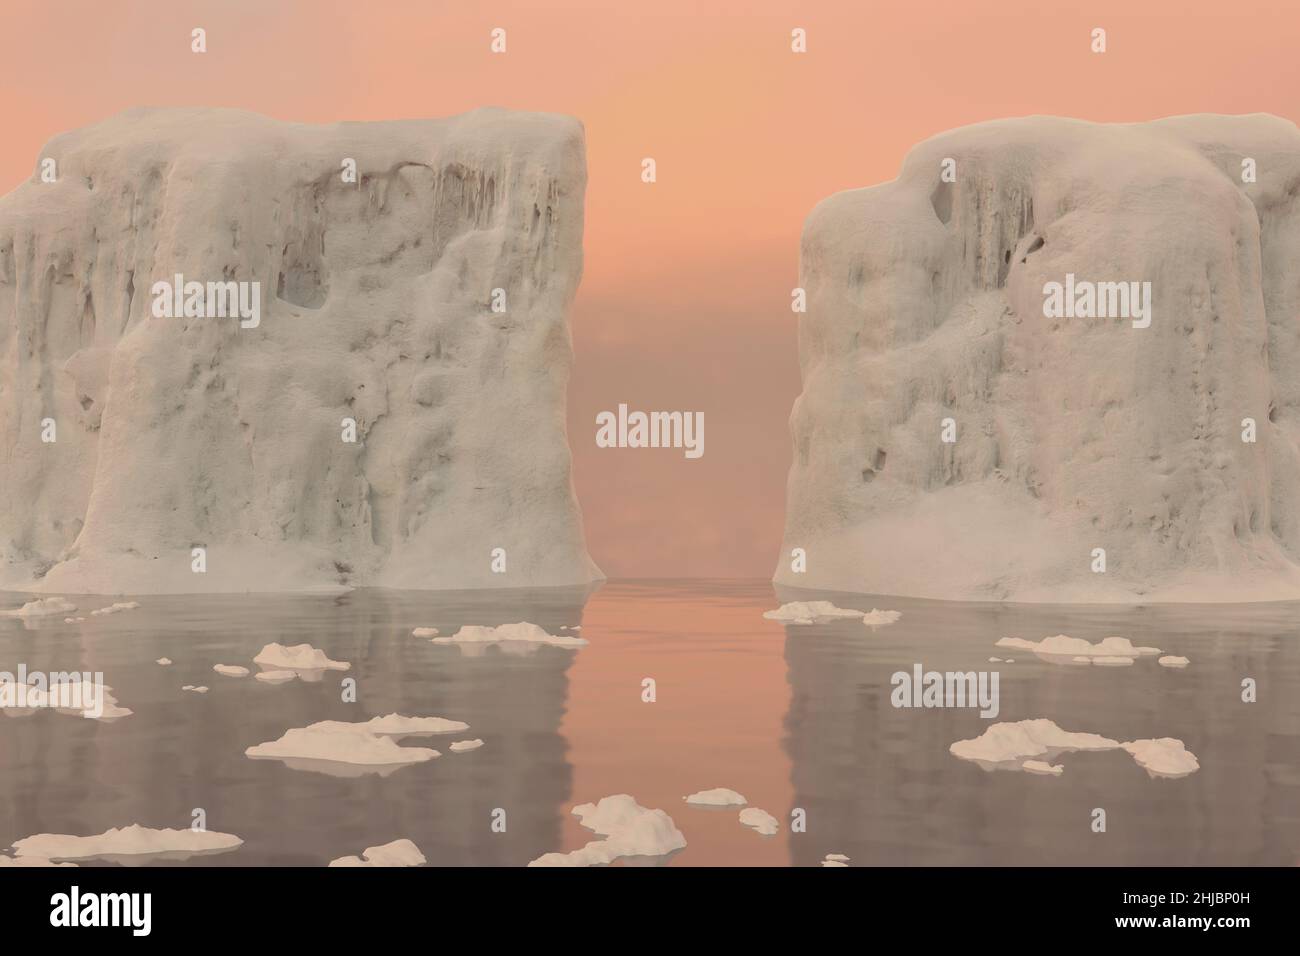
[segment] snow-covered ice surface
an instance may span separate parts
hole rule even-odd
[[[629,857],[658,862],[664,857],[686,846],[686,840],[667,813],[659,809],[648,809],[640,805],[629,794],[618,794],[602,798],[597,804],[582,804],[574,807],[572,812],[586,828],[601,836],[601,840],[590,842],[580,849],[567,853],[548,853],[530,862],[530,866],[551,867],[603,866]]]
[[[856,610],[841,608],[828,601],[815,600],[807,602],[789,602],[776,609],[763,612],[764,619],[790,624],[809,625],[822,621],[846,618],[864,619],[864,612]]]
[[[272,643],[265,646],[254,658],[254,662],[263,668],[263,672],[257,675],[258,679],[270,683],[283,683],[297,677],[309,682],[320,682],[325,671],[348,671],[352,665],[348,662],[331,660],[323,651],[305,643],[287,647],[278,643]]]
[[[714,788],[707,790],[695,792],[683,798],[689,805],[711,807],[721,807],[744,806],[748,801],[744,796],[736,791],[726,788]]]
[[[463,626],[453,635],[432,637],[432,643],[443,645],[456,645],[462,648],[463,653],[471,654],[488,646],[502,646],[507,652],[528,653],[541,646],[549,646],[574,649],[586,646],[589,642],[584,638],[568,635],[558,635],[550,633],[538,625],[526,621],[496,626]]]
[[[45,833],[18,840],[12,845],[16,858],[29,857],[57,862],[97,860],[135,865],[156,861],[180,861],[191,857],[224,853],[238,849],[245,841],[229,833],[189,829],[154,829],[134,824],[121,828],[113,828],[92,837]]]
[[[760,808],[750,807],[739,811],[739,822],[744,826],[752,829],[764,836],[771,836],[778,832],[779,824],[775,817]]]
[[[1186,749],[1182,741],[1171,738],[1132,741],[1124,743],[1095,734],[1065,731],[1047,718],[1038,718],[1012,722],[994,723],[978,737],[954,742],[949,749],[954,756],[977,763],[986,770],[1002,769],[1026,771],[1037,774],[1061,775],[1063,768],[1050,760],[1061,753],[1123,749],[1132,755],[1135,761],[1153,776],[1181,777],[1200,769],[1197,758]]]
[[[583,126],[573,117],[485,108],[450,118],[315,125],[281,121],[236,109],[137,108],[53,138],[39,154],[57,162],[57,182],[32,176],[0,200],[0,465],[0,586],[47,593],[124,594],[340,590],[356,586],[427,589],[587,584],[601,577],[585,550],[566,437],[565,397],[572,359],[567,313],[580,280],[586,171]],[[259,317],[155,317],[155,284],[258,283]],[[506,574],[465,556],[498,547],[510,554]],[[192,542],[206,547],[206,573],[192,573]],[[40,440],[45,416],[57,421],[57,443]],[[356,182],[342,181],[340,161],[356,161]],[[341,441],[344,418],[356,422],[356,442]]]
[[[291,728],[278,739],[246,748],[245,753],[249,758],[280,760],[293,769],[314,771],[334,776],[353,777],[371,773],[385,776],[402,767],[436,758],[440,752],[428,748],[399,745],[396,741],[405,737],[420,737],[461,732],[469,728],[466,723],[437,717],[407,717],[396,713],[360,722],[320,721],[303,728]]]
[[[833,194],[811,210],[803,226],[799,284],[808,299],[798,327],[803,390],[791,410],[793,457],[776,582],[791,587],[975,601],[1148,603],[1296,600],[1300,595],[1300,345],[1293,328],[1300,292],[1300,130],[1288,119],[1258,115],[1197,115],[1115,125],[1041,116],[986,122],[938,134],[909,150],[895,181]],[[1047,317],[1044,288],[1071,276],[1083,283],[1151,283],[1150,325],[1135,329],[1132,314],[1097,318]],[[1092,551],[1101,546],[1110,558],[1105,574],[1092,572]],[[1243,183],[1242,157],[1255,159],[1259,181]],[[792,548],[806,552],[806,573],[791,568]],[[1241,441],[1246,416],[1257,423],[1257,441]],[[955,165],[955,182],[942,179],[949,158]],[[948,418],[955,441],[942,440]]]
[[[77,606],[60,597],[49,597],[28,601],[19,607],[0,610],[0,617],[29,618],[63,615],[77,610]]]
[[[414,843],[408,839],[398,839],[386,844],[367,848],[360,856],[346,856],[329,861],[328,867],[405,867],[422,866],[428,861]]]
[[[1160,647],[1134,646],[1128,638],[1109,636],[1096,643],[1064,635],[1055,635],[1036,641],[1007,637],[998,639],[995,646],[1030,651],[1040,658],[1054,663],[1111,666],[1124,666],[1133,663],[1138,657],[1153,656],[1161,654]]]

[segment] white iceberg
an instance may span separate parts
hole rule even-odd
[[[0,610],[0,618],[31,618],[67,614],[77,610],[77,606],[60,597],[50,597],[33,600],[16,609]]]
[[[370,772],[385,776],[404,766],[427,761],[440,756],[439,752],[428,748],[399,746],[395,741],[404,737],[456,733],[469,729],[466,723],[434,717],[407,717],[396,713],[362,722],[324,721],[286,731],[279,739],[246,748],[245,755],[253,759],[277,759],[293,769],[314,771],[336,776],[359,776]]]
[[[161,666],[170,666],[174,663],[172,660],[166,657],[161,657],[154,662]]]
[[[694,793],[683,798],[688,804],[698,806],[719,807],[744,806],[748,802],[746,798],[736,791],[725,788],[715,788]]]
[[[231,834],[203,830],[183,829],[152,829],[136,824],[121,828],[112,828],[101,834],[86,837],[58,834],[40,834],[17,841],[13,846],[17,858],[32,857],[54,861],[79,861],[99,859],[115,862],[139,864],[156,860],[180,860],[195,856],[222,853],[236,849],[243,844],[243,840]]]
[[[873,629],[873,630],[896,622],[902,617],[901,612],[890,610],[881,610],[874,608],[871,611],[866,613],[863,618],[864,625]]]
[[[250,672],[248,668],[236,665],[217,664],[213,666],[213,670],[221,675],[236,678],[247,677]]]
[[[1037,642],[1004,636],[996,642],[995,646],[1030,651],[1042,659],[1053,663],[1088,664],[1104,666],[1127,666],[1140,657],[1160,655],[1160,648],[1135,646],[1126,638],[1113,636],[1094,644],[1086,640],[1057,634]]]
[[[287,647],[277,643],[272,643],[265,646],[254,659],[254,663],[273,671],[292,671],[307,680],[318,680],[323,672],[327,670],[348,671],[351,663],[332,660],[321,650],[305,643]]]
[[[1172,738],[1141,740],[1124,743],[1094,734],[1064,731],[1049,719],[1039,718],[1014,722],[999,722],[989,727],[979,737],[955,742],[948,748],[954,756],[977,763],[986,770],[1004,769],[1043,774],[1061,775],[1063,768],[1050,762],[1057,754],[1078,751],[1101,751],[1123,749],[1132,755],[1137,763],[1154,776],[1175,777],[1184,776],[1200,768],[1196,757],[1184,748],[1182,741]]]
[[[526,622],[495,626],[463,626],[452,636],[440,636],[432,638],[432,643],[443,645],[513,644],[575,648],[587,645],[588,641],[579,637],[550,634],[538,625]]]
[[[115,603],[109,606],[95,610],[90,612],[91,616],[105,616],[139,608],[140,604],[137,602],[123,602],[119,603]]]
[[[623,858],[661,858],[686,846],[686,839],[663,810],[642,808],[629,794],[618,794],[602,798],[597,804],[584,804],[574,807],[572,812],[586,828],[603,837],[569,853],[548,853],[530,862],[529,866],[552,867],[602,866]]]
[[[399,839],[383,845],[367,848],[360,857],[348,856],[335,859],[328,864],[329,867],[407,867],[422,866],[428,861],[414,843],[408,839]]]
[[[454,742],[448,746],[452,752],[461,753],[478,749],[484,745],[483,739],[475,739]]]
[[[1165,667],[1176,668],[1182,668],[1188,666],[1190,662],[1189,658],[1175,655],[1166,655],[1158,658],[1157,664]]]
[[[755,830],[760,834],[766,836],[774,835],[778,831],[779,825],[777,819],[765,811],[755,807],[750,807],[740,811],[739,822],[743,825]]]
[[[764,619],[792,624],[809,625],[822,621],[846,618],[864,619],[864,612],[858,610],[839,608],[829,601],[820,600],[808,602],[797,601],[782,604],[778,609],[766,611],[763,615]]]
[[[412,635],[418,638],[429,638],[436,637],[439,633],[438,628],[428,627],[417,627],[412,631]]]

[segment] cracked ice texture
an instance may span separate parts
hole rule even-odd
[[[289,590],[353,584],[426,589],[587,583],[601,576],[585,549],[565,433],[564,402],[572,355],[566,315],[581,274],[585,155],[581,123],[561,116],[485,110],[445,119],[305,126],[225,109],[138,109],[54,139],[41,154],[57,160],[57,183],[34,177],[0,201],[0,587],[24,590],[102,593]],[[237,318],[153,318],[151,286],[179,272],[189,281],[261,282],[261,327],[241,329]],[[190,572],[190,548],[207,547],[207,574]],[[490,551],[506,548],[509,574],[491,574]],[[44,417],[57,419],[57,443],[39,440]],[[345,416],[359,424],[356,444],[340,440]],[[491,312],[492,289],[505,289],[507,312]],[[346,158],[356,160],[358,183],[340,179]]]
[[[776,582],[812,588],[954,599],[1042,601],[1257,600],[1300,596],[1300,130],[1271,115],[1200,115],[1122,126],[1036,116],[981,124],[938,135],[911,150],[895,182],[831,195],[809,214],[802,237],[801,282],[809,297],[799,334],[803,390],[790,415],[793,444],[784,548]],[[1129,319],[1050,319],[1043,316],[1043,285],[1073,272],[1079,281],[1151,281],[1154,309],[1150,328],[1134,329]],[[791,573],[788,554],[797,546],[808,550],[808,572]],[[956,444],[939,441],[944,417],[957,422]],[[1091,572],[1091,551],[1106,548],[1107,573]],[[1257,421],[1258,442],[1241,441],[1243,418]],[[1258,182],[1242,183],[1242,159],[1255,159]],[[956,159],[956,183],[941,183],[941,162]]]

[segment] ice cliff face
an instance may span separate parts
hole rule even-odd
[[[1183,117],[1136,125],[1103,125],[1040,117],[981,124],[940,135],[914,148],[895,182],[831,196],[811,212],[802,238],[801,281],[809,300],[799,328],[803,390],[790,417],[795,455],[789,478],[786,535],[776,580],[785,585],[954,599],[1044,601],[1252,600],[1300,597],[1300,132],[1292,122],[1255,115]],[[1150,324],[1124,310],[1116,287],[1096,287],[1106,306],[1089,308],[1081,290],[1068,316],[1047,302],[1052,282],[1077,289],[1108,282],[1150,282]],[[791,551],[806,553],[806,573],[793,570]]]
[[[503,587],[585,583],[600,576],[585,550],[565,434],[564,401],[572,355],[566,315],[580,277],[585,157],[582,127],[570,118],[489,110],[445,120],[313,126],[283,123],[236,110],[135,110],[52,141],[40,158],[54,160],[55,182],[36,174],[0,203],[0,586],[22,590],[138,593],[301,589],[349,584],[410,588]],[[204,313],[170,317],[155,284],[179,277],[261,295],[258,320],[214,316],[211,296],[194,300]]]

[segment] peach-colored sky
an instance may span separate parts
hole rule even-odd
[[[441,116],[485,105],[568,113],[584,121],[588,138],[586,269],[573,316],[577,363],[570,391],[570,439],[590,550],[609,576],[768,576],[777,560],[789,454],[787,412],[799,388],[794,315],[789,311],[802,219],[816,202],[835,191],[891,179],[910,145],[936,132],[985,119],[1042,112],[1105,121],[1133,121],[1186,112],[1270,112],[1290,118],[1300,115],[1300,5],[1293,0],[934,0],[930,2],[627,0],[333,2],[329,0],[5,0],[0,37],[0,113],[4,118],[0,192],[29,176],[42,145],[53,135],[136,105],[231,105],[290,120],[319,122]],[[706,416],[706,454],[691,462],[676,451],[596,449],[594,415],[621,402],[640,409],[701,410]],[[1089,31],[1099,25],[1108,30],[1109,52],[1090,54]],[[208,30],[208,53],[191,54],[188,34],[197,25]],[[508,53],[489,53],[489,30],[508,30]],[[807,29],[808,53],[790,53],[790,30]],[[658,183],[641,183],[640,160],[657,159]]]

